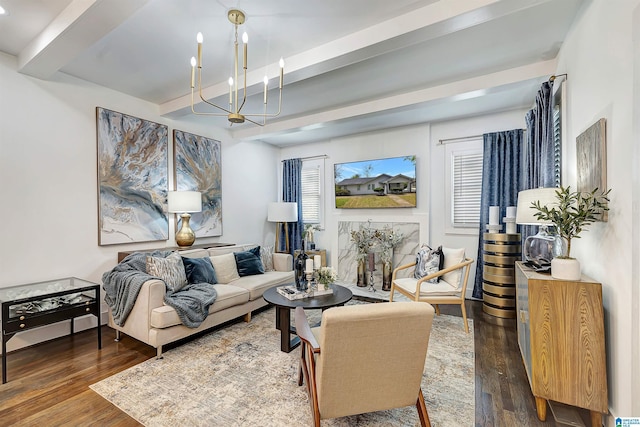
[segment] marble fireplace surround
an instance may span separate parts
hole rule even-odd
[[[357,264],[356,259],[357,251],[351,239],[351,231],[357,231],[361,225],[364,227],[369,226],[373,229],[382,229],[388,226],[397,232],[401,233],[404,237],[401,243],[395,248],[393,256],[393,268],[414,261],[416,253],[422,242],[428,242],[428,218],[424,216],[411,216],[405,217],[395,216],[393,217],[377,217],[373,218],[363,217],[340,217],[337,223],[338,237],[337,246],[337,260],[333,260],[333,265],[337,265],[338,280],[347,284],[355,284],[357,280]],[[379,254],[379,249],[374,248],[375,258],[374,287],[380,289],[382,285],[382,265]],[[367,272],[367,281],[371,273]],[[407,271],[412,272],[411,268]]]

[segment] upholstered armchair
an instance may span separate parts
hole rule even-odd
[[[416,405],[422,426],[431,426],[421,387],[427,349],[434,313],[433,307],[428,304],[417,304],[406,302],[353,305],[328,309],[322,314],[321,327],[310,328],[304,310],[296,307],[295,320],[298,336],[302,339],[299,384],[306,382],[315,427],[320,425],[320,420],[408,406]]]
[[[465,258],[464,249],[453,249],[443,248],[445,261],[443,269],[418,279],[412,277],[398,277],[401,271],[415,267],[415,262],[400,266],[393,270],[392,281],[389,300],[393,302],[394,292],[399,292],[414,301],[426,302],[435,306],[436,313],[440,315],[439,304],[446,304],[460,305],[464,324],[465,332],[469,333],[465,304],[465,296],[469,274],[470,265],[475,261],[470,258]],[[438,277],[441,279],[436,283],[430,283],[429,281]]]

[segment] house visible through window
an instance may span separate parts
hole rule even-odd
[[[301,175],[302,181],[302,214],[304,223],[322,224],[322,193],[321,189],[322,161],[314,160],[312,161],[304,161]]]
[[[479,226],[482,183],[483,154],[482,149],[482,139],[462,143],[452,144],[446,149],[447,163],[447,182],[449,190],[447,205],[448,223],[445,227],[451,232],[460,231],[464,233],[477,232]]]

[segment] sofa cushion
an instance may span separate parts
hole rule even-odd
[[[184,258],[197,258],[208,257],[209,255],[208,251],[205,249],[187,249],[185,250],[179,250],[178,253]]]
[[[212,285],[216,289],[217,295],[215,302],[209,307],[209,314],[217,312],[233,306],[240,305],[248,302],[250,294],[246,289],[232,285],[221,285]],[[165,328],[182,324],[178,315],[172,307],[165,305],[152,310],[150,322],[152,327],[157,328]]]
[[[252,301],[261,298],[265,290],[266,290],[274,286],[285,284],[291,284],[294,280],[294,275],[292,271],[286,272],[273,271],[271,272],[267,272],[261,275],[247,276],[242,277],[233,283],[234,286],[242,287],[250,292],[250,300]]]
[[[182,259],[184,266],[187,279],[189,283],[205,283],[216,284],[217,282],[216,274],[210,259],[208,257],[200,258],[187,258],[183,257]]]
[[[438,283],[432,283],[427,281],[423,282],[420,291],[420,297],[443,296],[449,296],[460,295],[460,290],[450,284],[444,280],[440,280]],[[402,278],[394,280],[396,285],[409,292],[415,294],[418,279],[412,278]]]
[[[260,258],[260,246],[244,251],[234,252],[238,273],[240,277],[260,274],[264,274],[265,269]]]
[[[232,282],[240,278],[237,268],[235,258],[233,253],[229,253],[224,255],[214,256],[209,257],[216,273],[217,282],[221,284],[227,284]]]
[[[444,248],[443,246],[442,250],[444,257],[444,269],[451,267],[462,262],[465,258],[465,249],[463,248],[456,249]],[[453,286],[457,289],[460,288],[460,284],[462,272],[462,269],[458,269],[451,272],[447,273],[442,276],[442,280],[444,280]]]
[[[146,257],[146,273],[152,276],[159,278],[165,282],[167,289],[174,292],[180,290],[188,283],[182,259],[178,253],[173,252],[165,258],[149,256]]]
[[[273,246],[264,246],[260,248],[260,257],[264,267],[265,272],[274,270],[273,255]]]

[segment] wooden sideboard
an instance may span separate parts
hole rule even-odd
[[[592,427],[602,427],[602,413],[608,413],[608,401],[604,325],[604,315],[601,284],[585,276],[579,281],[569,281],[554,279],[550,275],[537,273],[517,261],[516,266],[516,299],[518,340],[532,392],[535,398],[538,418],[542,421],[546,420],[547,400],[554,401],[590,410]]]
[[[193,245],[187,248],[173,247],[165,247],[146,249],[138,249],[126,251],[122,251],[118,252],[118,264],[127,256],[135,252],[152,252],[157,250],[166,251],[188,250],[193,249],[205,249],[217,247],[233,246],[235,243],[210,243],[206,244],[201,244]]]

